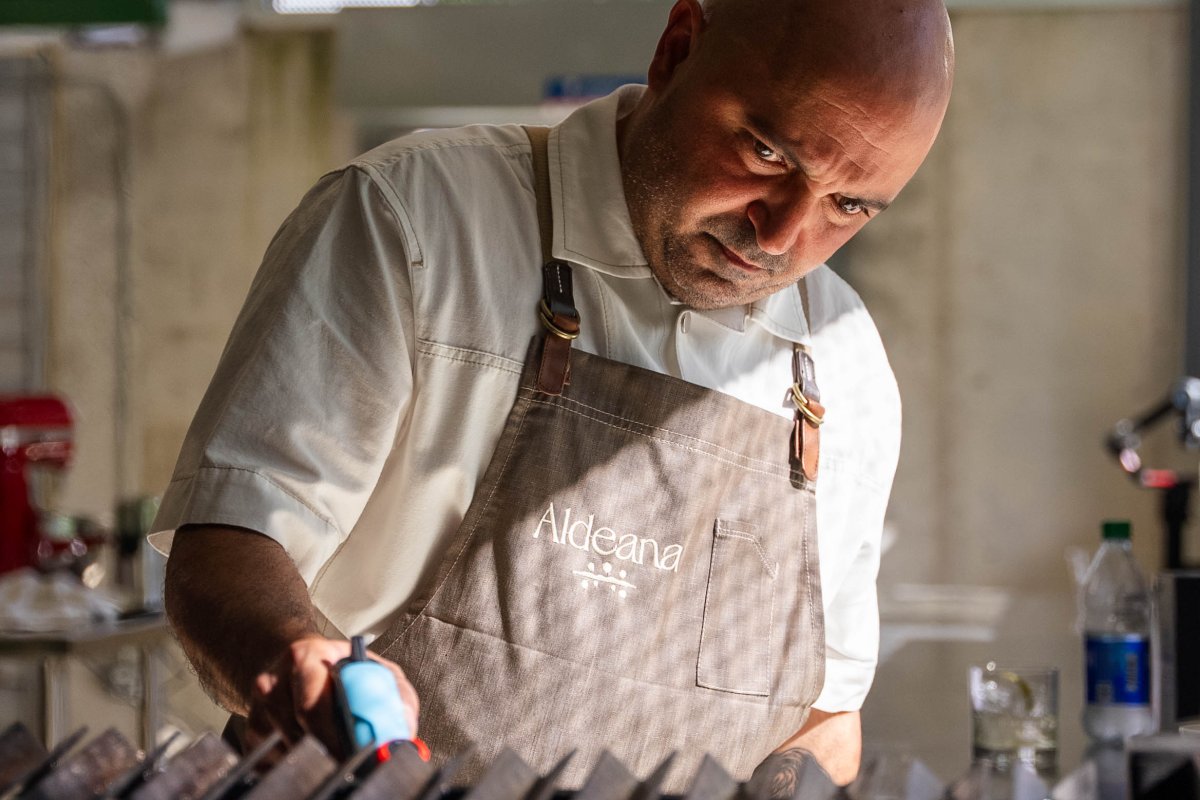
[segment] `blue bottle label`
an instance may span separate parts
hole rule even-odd
[[[1147,637],[1136,634],[1087,634],[1086,639],[1086,692],[1088,704],[1109,705],[1148,705],[1150,701],[1149,645]]]

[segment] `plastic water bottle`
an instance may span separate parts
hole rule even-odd
[[[1155,726],[1150,705],[1150,667],[1151,599],[1146,582],[1132,554],[1129,521],[1106,521],[1102,528],[1102,542],[1085,575],[1081,593],[1086,675],[1086,702],[1082,725],[1091,739],[1102,742],[1118,741],[1130,736],[1152,732]]]

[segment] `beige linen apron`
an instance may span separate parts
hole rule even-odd
[[[473,781],[505,746],[544,772],[566,753],[577,750],[562,785],[578,787],[606,748],[642,777],[670,752],[679,751],[665,790],[682,791],[706,751],[744,781],[759,762],[801,726],[824,681],[824,633],[815,523],[816,428],[820,412],[808,354],[797,351],[794,397],[800,407],[795,425],[763,409],[675,378],[568,348],[579,321],[571,301],[569,266],[547,263],[542,317],[550,331],[531,344],[514,406],[482,482],[437,571],[424,582],[374,648],[401,665],[421,696],[420,732],[438,759],[450,758],[471,743],[478,749],[457,781]],[[535,143],[539,171],[544,171],[544,141]],[[780,399],[788,396],[788,375],[780,378]]]

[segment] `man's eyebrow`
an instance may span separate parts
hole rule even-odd
[[[796,143],[789,140],[773,127],[766,119],[753,115],[748,115],[747,120],[750,125],[770,141],[770,145],[783,154],[788,161],[798,166],[801,170],[805,170],[805,163],[796,150]],[[886,210],[890,204],[890,200],[846,196],[846,199],[852,200],[877,213]]]

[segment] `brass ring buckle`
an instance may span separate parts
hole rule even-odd
[[[823,422],[823,414],[817,414],[812,408],[809,401],[803,393],[799,384],[793,384],[791,391],[793,401],[801,415],[814,426],[820,426]]]
[[[566,330],[555,324],[552,313],[543,298],[539,303],[539,318],[543,326],[551,333],[558,337],[569,341],[576,339],[579,335],[579,331],[571,332]]]

